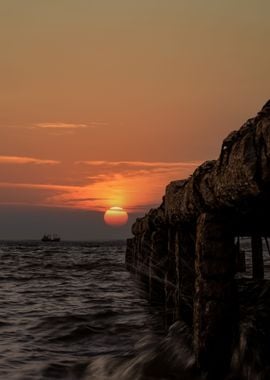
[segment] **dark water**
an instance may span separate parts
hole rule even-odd
[[[83,372],[84,363],[88,362],[91,357],[101,357],[101,355],[124,356],[132,351],[135,343],[150,331],[152,316],[146,300],[142,297],[124,266],[124,246],[120,244],[111,245],[107,244],[95,245],[87,243],[64,243],[50,244],[34,242],[22,242],[10,243],[2,242],[0,246],[1,273],[0,282],[0,379],[29,379],[80,378],[79,372]]]
[[[204,379],[203,375],[198,375],[194,367],[195,362],[191,347],[191,334],[187,326],[180,322],[175,323],[168,332],[163,329],[162,308],[157,306],[151,307],[133,278],[126,270],[124,264],[125,246],[121,243],[92,244],[88,243],[64,243],[50,244],[35,242],[0,242],[1,275],[0,282],[0,380],[43,380],[47,379],[84,380],[103,380]],[[242,283],[241,328],[235,344],[230,379],[240,379],[259,380],[268,379],[268,360],[270,362],[270,326],[270,322],[266,299],[270,300],[270,288],[267,281],[256,285],[246,282]]]

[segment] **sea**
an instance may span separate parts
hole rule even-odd
[[[205,379],[205,374],[197,373],[192,346],[192,335],[188,326],[179,320],[170,326],[166,326],[163,305],[151,305],[142,287],[132,275],[125,268],[125,242],[70,242],[44,243],[36,241],[0,241],[0,380],[54,380],[58,379],[71,380],[174,380],[182,379],[186,380]],[[240,283],[241,315],[241,328],[234,348],[230,373],[227,379],[270,380],[270,280],[270,264],[269,255],[265,248],[266,270],[266,280],[255,284],[248,278]]]

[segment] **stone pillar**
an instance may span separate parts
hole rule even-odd
[[[150,259],[149,272],[149,295],[151,303],[156,301],[159,305],[164,303],[165,297],[165,284],[164,286],[165,272],[167,267],[168,253],[168,247],[167,249],[168,241],[167,230],[165,227],[152,233],[152,246]]]
[[[246,262],[245,251],[240,249],[239,253],[238,251],[237,263],[237,267],[236,271],[242,273],[246,272]]]
[[[241,273],[246,272],[246,262],[245,251],[241,249],[240,238],[238,235],[235,245],[235,249],[236,263],[236,272],[237,272]]]
[[[195,229],[192,225],[186,226],[183,225],[178,228],[176,243],[176,257],[178,257],[177,264],[178,262],[178,272],[179,280],[178,278],[179,296],[179,310],[180,318],[184,320],[187,324],[191,325],[193,320],[193,305],[194,293],[195,271],[195,237],[196,233]]]
[[[165,311],[167,319],[167,325],[169,326],[176,321],[179,317],[179,290],[178,283],[179,285],[178,272],[178,262],[177,264],[178,259],[176,256],[176,229],[171,225],[168,230],[168,253],[167,266],[165,274]]]
[[[260,280],[264,278],[264,271],[263,252],[262,241],[261,236],[257,235],[253,235],[251,238],[252,252],[252,261],[253,279],[258,280]]]
[[[198,365],[200,369],[207,372],[209,379],[220,379],[229,366],[233,336],[237,320],[236,297],[236,292],[234,284],[235,265],[234,248],[234,239],[229,229],[230,221],[218,216],[210,214],[203,214],[198,218],[197,225],[196,248],[196,259],[195,264],[196,274],[195,291],[194,314],[194,347]]]
[[[138,278],[146,285],[147,289],[148,293],[149,291],[148,287],[149,285],[149,271],[150,259],[152,247],[151,237],[152,233],[149,231],[147,231],[142,234],[141,239],[141,248],[138,266]]]
[[[135,246],[135,239],[133,238],[129,238],[131,239],[127,239],[126,253],[125,260],[126,266],[129,271],[134,272],[135,270],[135,249],[134,244]]]
[[[137,278],[139,276],[138,272],[139,262],[140,264],[141,246],[141,235],[135,235],[134,240],[134,272]]]

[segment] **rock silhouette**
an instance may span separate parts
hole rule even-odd
[[[263,279],[263,268],[261,238],[270,235],[269,219],[270,211],[270,99],[255,118],[250,119],[237,131],[232,132],[223,142],[218,160],[208,161],[197,168],[190,178],[171,182],[167,187],[161,205],[156,209],[151,209],[143,218],[139,218],[132,227],[133,238],[127,240],[126,263],[129,270],[135,273],[137,277],[145,283],[151,300],[158,298],[164,302],[170,324],[181,317],[193,328],[193,341],[198,367],[207,372],[210,378],[215,378],[217,373],[226,373],[229,366],[233,338],[238,326],[237,288],[235,279],[238,257],[240,253],[234,238],[241,236],[250,236],[252,241],[253,269],[253,279]]]

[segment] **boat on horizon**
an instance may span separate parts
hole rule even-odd
[[[41,241],[46,242],[60,242],[61,240],[60,236],[56,234],[44,234],[41,240]]]

